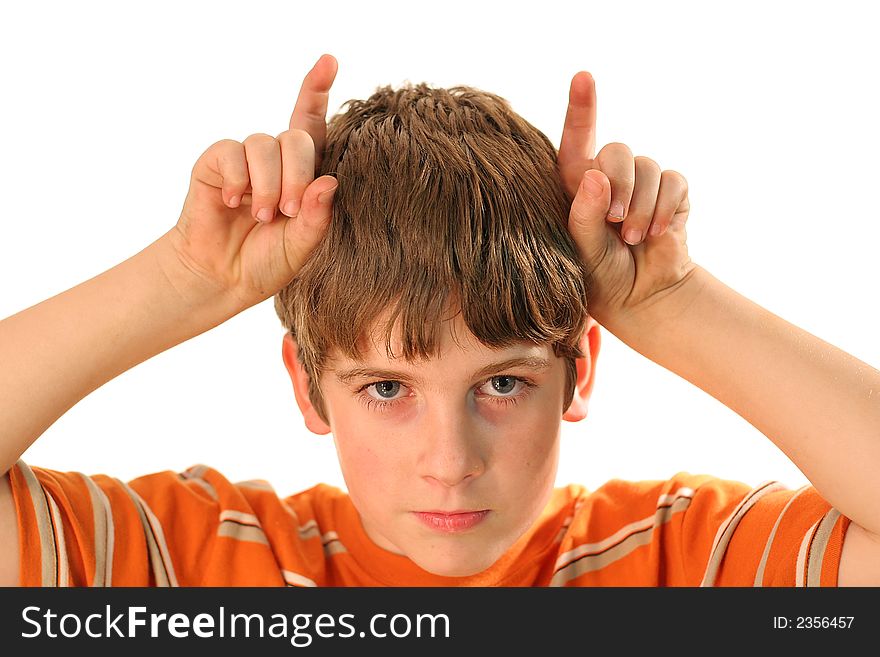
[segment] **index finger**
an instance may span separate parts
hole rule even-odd
[[[576,190],[585,171],[594,157],[596,141],[596,97],[594,80],[588,71],[578,71],[571,80],[569,100],[557,157],[560,172],[566,186]]]
[[[329,54],[323,54],[304,78],[289,124],[289,129],[297,129],[306,131],[310,134],[315,145],[316,155],[315,159],[316,171],[320,166],[326,138],[326,117],[330,90],[338,69],[336,58]]]

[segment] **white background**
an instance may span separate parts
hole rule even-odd
[[[743,295],[874,366],[880,366],[876,303],[878,105],[876,94],[880,45],[867,3],[738,3],[722,10],[715,3],[543,2],[516,10],[510,3],[249,2],[49,2],[5,3],[0,11],[0,128],[2,135],[0,166],[0,317],[7,317],[96,275],[137,253],[176,223],[196,158],[218,139],[284,131],[303,76],[324,51],[339,59],[339,72],[329,100],[331,115],[346,99],[367,97],[380,85],[423,81],[442,86],[467,84],[500,94],[558,146],[571,76],[588,69],[597,81],[599,147],[616,140],[687,177],[690,190],[689,248],[693,259]],[[23,456],[30,465],[130,477],[204,462],[236,480],[264,477],[285,495],[323,481],[344,487],[330,436],[315,436],[305,430],[281,356],[282,329],[270,299],[207,333],[153,358],[103,386],[71,409]],[[713,398],[604,333],[590,415],[583,423],[563,423],[563,448],[558,483],[580,482],[593,489],[610,478],[658,479],[683,470],[750,482],[777,479],[795,488],[806,478],[765,436]]]

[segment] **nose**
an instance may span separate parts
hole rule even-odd
[[[463,409],[451,409],[447,407],[440,407],[434,412],[426,414],[417,439],[421,446],[419,466],[421,476],[447,487],[452,487],[469,480],[479,477],[486,470],[486,444],[480,434],[478,427],[470,421]]]

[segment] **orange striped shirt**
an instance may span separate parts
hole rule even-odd
[[[127,484],[111,477],[31,468],[20,460],[9,473],[18,521],[22,586],[667,586],[836,586],[841,548],[850,521],[825,501],[811,485],[792,491],[773,481],[756,486],[682,471],[666,481],[610,481],[591,493],[579,484],[556,488],[548,505],[530,529],[488,570],[469,577],[445,577],[427,573],[407,558],[377,547],[366,534],[347,493],[324,483],[282,499],[263,481],[232,483],[215,470],[199,464],[180,474],[168,471],[137,478]]]

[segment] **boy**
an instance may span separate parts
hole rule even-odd
[[[686,248],[687,186],[682,177],[616,143],[594,153],[595,93],[590,76],[575,75],[559,156],[543,135],[512,112],[501,98],[469,88],[381,90],[325,124],[327,96],[336,72],[336,60],[323,55],[303,83],[288,132],[217,142],[198,159],[178,225],[146,249],[103,275],[0,322],[0,406],[4,419],[0,495],[0,583],[31,585],[500,585],[529,586],[652,585],[880,585],[880,500],[872,474],[880,458],[880,411],[873,399],[880,372],[747,301],[691,261]],[[282,352],[305,423],[314,433],[333,434],[349,495],[323,484],[282,500],[259,481],[233,485],[207,466],[151,475],[129,482],[32,468],[18,459],[28,445],[80,398],[129,368],[272,296],[286,329]],[[816,485],[790,492],[772,482],[756,487],[683,472],[666,481],[611,482],[591,493],[576,485],[554,490],[560,423],[585,418],[600,343],[599,324],[647,357],[688,379],[735,410],[771,438]],[[57,333],[73,317],[81,318],[77,332]]]

